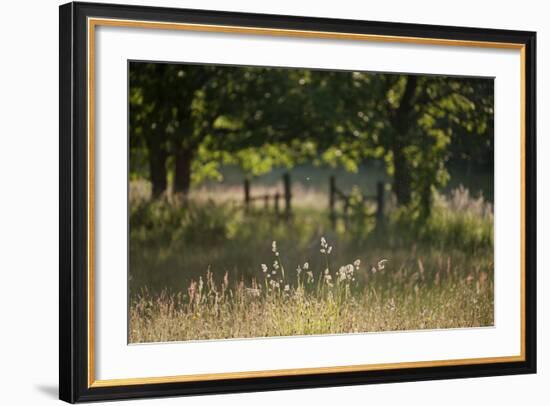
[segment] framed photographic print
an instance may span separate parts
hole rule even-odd
[[[60,6],[60,398],[69,402],[299,388],[528,373],[536,372],[536,296],[535,33],[531,32],[82,3]]]

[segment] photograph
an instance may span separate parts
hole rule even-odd
[[[128,60],[128,300],[128,344],[445,329],[488,328],[494,327],[494,77],[484,77],[318,69],[310,68],[230,65]]]
[[[255,9],[195,8],[74,2],[59,6],[58,66],[59,116],[47,114],[58,121],[59,247],[58,310],[59,398],[70,403],[114,400],[256,392],[288,391],[294,404],[297,389],[368,385],[367,399],[387,399],[379,384],[452,379],[486,377],[537,373],[537,204],[537,31],[514,20],[487,25],[473,13],[463,20],[433,8],[433,19],[421,20],[393,6],[385,15],[368,10],[339,13],[293,9]],[[24,200],[35,207],[42,183],[24,182],[34,197]],[[432,398],[440,402],[450,390],[444,385]],[[487,402],[497,391],[482,391]],[[25,238],[33,234],[19,224]]]

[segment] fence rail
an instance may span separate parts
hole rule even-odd
[[[336,226],[336,222],[338,217],[348,218],[351,206],[352,194],[347,194],[337,187],[335,177],[331,176],[329,180],[329,210],[331,221],[333,228]],[[376,182],[376,195],[362,195],[359,203],[363,206],[373,201],[376,205],[376,210],[374,214],[377,225],[382,224],[384,220],[384,209],[385,203],[384,194],[385,184],[382,182]],[[337,205],[339,200],[342,204],[342,212],[338,214]]]
[[[264,201],[264,209],[268,210],[272,200],[274,211],[277,215],[281,213],[280,200],[283,199],[284,203],[284,214],[288,219],[291,215],[291,203],[292,199],[290,175],[286,173],[282,176],[283,182],[283,192],[282,194],[278,191],[274,193],[269,193],[253,195],[251,193],[251,187],[249,178],[244,180],[244,197],[245,211],[250,212],[252,203],[256,201]]]
[[[282,192],[252,194],[250,181],[247,177],[244,181],[244,207],[246,212],[250,213],[254,202],[263,202],[263,208],[267,211],[272,207],[276,215],[283,214],[286,218],[290,218],[292,214],[292,192],[290,174],[286,173],[282,175],[283,187]],[[342,217],[347,220],[350,213],[352,196],[337,187],[335,175],[329,178],[329,214],[333,228],[335,227],[337,218]],[[376,187],[376,194],[372,195],[362,195],[359,203],[363,206],[372,202],[376,204],[376,210],[374,214],[377,225],[384,221],[384,204],[385,206],[384,192],[385,184],[382,182],[377,182]],[[343,205],[340,212],[337,207],[339,202]],[[284,206],[285,207],[281,207],[281,199]]]

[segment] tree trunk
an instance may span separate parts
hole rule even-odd
[[[166,166],[167,154],[166,150],[162,147],[161,138],[154,134],[149,137],[148,143],[149,155],[149,162],[150,180],[152,184],[152,197],[155,198],[159,197],[167,189],[167,175]]]
[[[393,154],[394,172],[394,181],[393,188],[399,205],[408,205],[412,199],[412,182],[411,167],[405,155],[404,150],[409,143],[410,129],[416,127],[414,111],[414,99],[417,83],[417,76],[408,76],[406,86],[398,108],[396,110],[391,121],[394,132],[391,146]]]
[[[191,167],[193,156],[193,150],[186,148],[181,148],[176,152],[175,159],[174,193],[178,193],[183,195],[185,197],[187,196],[189,191],[191,179]]]
[[[430,184],[426,184],[421,192],[420,205],[420,219],[423,221],[429,218],[431,214],[432,202],[432,192]]]
[[[403,151],[403,145],[399,142],[394,142],[392,146],[393,151],[394,169],[394,175],[393,190],[396,196],[397,203],[404,206],[410,204],[412,196],[411,184],[412,182],[411,171]]]

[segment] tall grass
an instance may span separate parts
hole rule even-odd
[[[185,340],[351,333],[375,331],[402,330],[488,326],[493,324],[493,279],[484,271],[477,270],[463,277],[448,259],[445,270],[439,269],[434,273],[427,271],[420,258],[415,271],[401,267],[397,272],[386,265],[392,261],[383,259],[362,274],[360,259],[340,266],[331,265],[330,256],[331,247],[323,238],[320,250],[327,266],[314,270],[306,263],[286,268],[275,241],[272,247],[273,263],[260,265],[257,275],[249,281],[231,281],[227,272],[219,281],[210,270],[189,284],[186,292],[171,294],[164,291],[156,297],[145,290],[133,298],[130,308],[130,343]],[[368,277],[360,281],[359,274]]]
[[[371,219],[356,212],[348,222],[341,221],[333,229],[324,205],[296,204],[293,217],[288,222],[260,209],[246,215],[235,199],[206,194],[202,191],[184,203],[169,196],[151,202],[144,193],[131,192],[130,217],[130,342],[141,342],[334,333],[484,326],[493,325],[493,226],[492,207],[481,198],[473,198],[461,187],[447,197],[436,195],[433,213],[426,223],[419,226],[403,213],[396,210],[391,212],[384,227],[375,227]],[[293,191],[298,203],[302,194]]]
[[[459,249],[466,252],[474,252],[480,250],[486,251],[493,249],[493,208],[491,203],[486,202],[482,196],[475,198],[471,196],[468,190],[461,186],[459,188],[452,190],[447,197],[434,192],[434,201],[431,216],[424,222],[417,222],[414,214],[410,213],[407,209],[397,210],[391,215],[389,227],[386,234],[390,239],[389,243],[396,245],[409,245],[416,242],[442,249]]]

